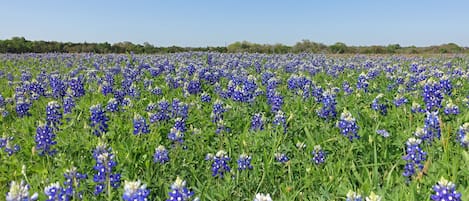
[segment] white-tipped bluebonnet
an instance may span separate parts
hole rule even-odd
[[[169,161],[170,159],[168,155],[168,151],[164,146],[160,145],[155,150],[155,152],[153,156],[153,161],[154,163],[158,163],[163,164]]]
[[[336,125],[340,130],[340,133],[346,137],[348,137],[348,138],[351,142],[354,138],[359,139],[358,131],[359,127],[356,122],[355,117],[354,119],[350,112],[344,109],[339,120]]]
[[[408,99],[401,95],[397,95],[394,99],[394,101],[393,102],[396,107],[399,107],[404,104],[408,103]]]
[[[251,164],[251,158],[252,160],[251,156],[250,156],[246,154],[241,154],[238,159],[237,162],[238,166],[238,170],[242,170],[253,169],[253,166]]]
[[[205,103],[211,102],[211,97],[208,93],[204,92],[201,94],[201,101],[203,102],[207,102]]]
[[[13,142],[14,137],[10,136],[8,137],[6,137],[0,138],[0,149],[4,149],[4,153],[5,152],[10,156],[19,151],[20,150],[20,146],[17,144],[13,145],[12,140]]]
[[[430,112],[427,111],[426,113],[426,117],[424,121],[424,136],[422,136],[422,139],[427,142],[432,142],[435,137],[439,139],[440,139],[441,134],[440,119],[439,121],[438,111]]]
[[[150,193],[150,190],[147,189],[145,184],[142,184],[140,180],[136,181],[124,181],[124,192],[122,198],[125,201],[147,201]]]
[[[178,129],[174,127],[172,128],[171,128],[169,133],[168,135],[168,139],[169,139],[174,142],[172,143],[177,143],[182,144],[184,141],[184,133]]]
[[[15,95],[16,105],[16,107],[15,107],[17,115],[21,118],[25,116],[29,116],[31,115],[29,111],[32,105],[31,101],[22,95]]]
[[[85,95],[84,83],[83,78],[84,80],[83,76],[78,76],[80,77],[75,77],[70,79],[68,83],[69,86],[72,91],[72,96],[75,97],[80,97]]]
[[[459,142],[460,142],[463,147],[468,147],[469,145],[469,123],[465,123],[459,127],[458,134],[458,138],[457,138]]]
[[[368,88],[369,84],[367,80],[368,80],[368,79],[367,75],[363,72],[358,76],[357,85],[356,83],[356,88],[359,89],[363,90],[364,92],[368,92]]]
[[[52,90],[52,96],[55,98],[60,98],[64,96],[65,96],[67,87],[66,83],[61,79],[59,74],[53,74],[49,76],[49,81],[50,87]]]
[[[96,162],[96,164],[93,169],[98,172],[94,175],[93,180],[96,184],[94,195],[98,195],[104,191],[109,191],[112,189],[107,189],[107,184],[109,181],[112,188],[118,188],[120,185],[120,177],[121,177],[119,173],[115,173],[114,169],[117,165],[117,163],[112,152],[112,149],[107,147],[108,146],[104,144],[99,144],[93,152],[93,157]]]
[[[288,156],[284,153],[275,153],[275,155],[274,156],[277,162],[284,163],[288,162],[290,160]]]
[[[448,77],[448,76],[444,75],[446,76],[444,76],[440,79],[439,84],[441,89],[446,95],[450,96],[452,95],[452,91],[453,87],[451,81]]]
[[[272,122],[274,126],[282,126],[283,128],[284,133],[286,133],[287,130],[286,119],[285,115],[283,111],[279,110],[275,115],[274,118],[273,122]]]
[[[446,105],[444,109],[444,113],[447,115],[456,115],[460,113],[459,107],[453,103],[451,102],[453,101],[449,101]]]
[[[342,84],[342,90],[344,91],[345,95],[351,95],[349,94],[353,93],[354,90],[353,89],[347,81],[344,81]]]
[[[453,183],[443,178],[441,178],[439,182],[435,185],[433,187],[435,194],[433,194],[429,197],[434,201],[460,201],[462,200],[461,195],[462,197],[461,193],[457,192],[456,189],[456,185]]]
[[[423,90],[421,94],[426,105],[426,110],[429,111],[433,111],[437,110],[441,108],[441,104],[443,97],[441,90],[441,86],[433,80],[429,79],[425,84],[423,88]]]
[[[167,201],[189,201],[194,194],[194,192],[189,190],[186,186],[186,181],[183,180],[179,177],[177,177],[175,182],[171,185],[169,195],[169,199],[168,197]]]
[[[326,90],[322,95],[321,104],[322,102],[322,108],[318,110],[317,111],[318,116],[325,119],[333,119],[335,118],[337,114],[336,109],[336,97],[335,93],[331,90]]]
[[[211,118],[213,123],[217,123],[218,121],[223,119],[223,115],[226,111],[226,107],[225,109],[223,102],[220,100],[216,100],[213,105],[212,113],[211,114]]]
[[[257,193],[255,196],[254,200],[252,201],[272,201],[272,199],[270,195],[270,194]]]
[[[113,84],[112,84],[107,81],[103,81],[102,85],[101,86],[101,92],[105,97],[108,94],[112,94],[113,92]]]
[[[61,201],[70,200],[68,199],[67,198],[64,189],[61,187],[59,182],[57,182],[49,185],[44,188],[44,192],[47,198],[47,200],[45,201]]]
[[[64,173],[65,181],[63,182],[64,186],[64,189],[67,200],[80,199],[80,201],[83,197],[83,191],[79,191],[80,185],[82,181],[87,179],[88,178],[87,174],[83,174],[78,172],[76,168],[77,167],[73,167],[69,169]]]
[[[223,178],[225,174],[231,170],[228,163],[230,160],[230,158],[224,150],[221,150],[217,152],[213,158],[212,166],[211,171],[212,169],[212,176],[215,177],[220,176],[218,177]]]
[[[52,146],[56,144],[58,142],[54,141],[54,140],[56,136],[54,132],[53,128],[47,125],[41,125],[37,127],[36,132],[35,140],[36,144],[36,150],[38,150],[40,155],[53,155],[58,151],[54,149],[52,149]]]
[[[267,95],[267,101],[268,103],[271,107],[271,112],[275,113],[276,112],[280,110],[284,103],[283,97],[280,92],[273,90],[273,92],[268,92]]]
[[[388,138],[390,136],[389,132],[383,129],[380,129],[375,132],[385,138]]]
[[[108,124],[106,123],[110,120],[109,119],[106,115],[105,112],[100,104],[98,104],[90,107],[90,114],[91,112],[90,121],[90,125],[93,129],[93,135],[94,133],[98,137],[107,132],[108,128]]]
[[[160,87],[156,86],[152,89],[151,88],[151,93],[155,95],[162,95],[163,93],[162,89]]]
[[[134,128],[133,133],[135,135],[143,134],[147,134],[150,133],[149,125],[147,123],[146,119],[140,115],[139,114],[135,114],[133,120],[133,124]]]
[[[325,162],[326,158],[326,153],[325,153],[320,145],[316,145],[311,153],[313,157],[312,161],[317,165],[322,164]]]
[[[262,113],[257,113],[253,115],[251,121],[251,127],[250,129],[254,131],[264,130],[264,126],[265,118]]]
[[[420,171],[423,167],[423,163],[426,159],[427,153],[422,150],[420,146],[420,145],[422,141],[418,139],[412,137],[407,140],[406,145],[407,146],[406,150],[406,154],[402,157],[406,162],[404,169],[403,176],[407,177],[410,180],[411,177],[417,173],[416,170]]]
[[[15,181],[12,181],[10,184],[10,188],[8,193],[6,195],[6,201],[32,201],[37,200],[39,194],[35,193],[31,196],[30,197],[29,192],[30,186],[23,181],[22,181],[19,183]]]
[[[62,114],[60,110],[61,108],[57,101],[50,101],[46,107],[46,121],[47,125],[57,130],[59,125],[61,124],[62,116]]]
[[[377,111],[382,115],[386,115],[387,113],[387,106],[384,102],[383,104],[381,100],[384,95],[383,94],[379,94],[372,102],[371,107],[373,110]]]
[[[346,196],[346,201],[362,201],[362,196],[358,193],[355,192],[351,190],[350,189]]]
[[[110,112],[115,112],[119,111],[119,104],[117,100],[118,99],[112,98],[108,101],[108,102],[106,106],[106,110]]]

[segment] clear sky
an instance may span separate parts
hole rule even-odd
[[[83,42],[107,42],[111,43],[126,41],[142,44],[148,42],[157,46],[223,46],[233,42],[245,40],[257,43],[280,43],[291,45],[303,39],[329,44],[342,41],[348,45],[385,45],[398,43],[404,46],[414,45],[419,46],[437,45],[452,42],[462,46],[469,46],[469,0],[304,0],[230,0],[136,0],[132,1],[106,0],[0,0],[0,39],[7,39],[16,36],[23,36],[29,40],[35,40]]]

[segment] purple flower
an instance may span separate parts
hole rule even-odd
[[[110,112],[115,112],[119,111],[119,104],[117,100],[118,99],[112,98],[108,101],[108,102],[106,106],[106,110]]]
[[[421,94],[426,105],[426,110],[429,111],[433,111],[438,109],[441,108],[441,104],[443,97],[441,90],[441,86],[437,83],[431,79],[426,82],[426,83],[423,88],[422,94]]]
[[[73,167],[69,169],[64,173],[65,181],[63,182],[64,186],[64,190],[66,195],[67,200],[72,200],[73,198],[77,198],[81,200],[83,196],[83,191],[77,191],[79,190],[81,181],[85,180],[88,178],[86,174],[79,173],[75,167]]]
[[[169,201],[189,201],[190,199],[194,194],[194,192],[190,191],[186,186],[186,181],[183,180],[178,177],[177,177],[176,181],[171,185],[169,195],[169,199],[166,200]]]
[[[125,201],[144,201],[148,200],[147,196],[148,197],[150,193],[150,190],[146,189],[146,185],[141,183],[138,179],[138,181],[131,182],[127,181],[124,181],[124,192],[122,198]]]
[[[461,125],[458,131],[458,140],[461,144],[461,146],[465,147],[465,148],[469,146],[469,123],[463,123],[465,124]]]
[[[59,201],[65,200],[69,200],[69,198],[67,199],[65,192],[65,190],[60,186],[59,182],[55,182],[57,183],[53,183],[48,186],[45,187],[44,192],[47,197],[47,200],[45,201],[52,201],[61,200]]]
[[[254,114],[251,120],[251,130],[255,131],[264,130],[264,123],[265,119],[263,115],[261,113],[258,113]]]
[[[9,136],[11,137],[6,137],[0,138],[0,149],[4,149],[5,152],[10,156],[19,151],[20,150],[20,146],[16,144],[14,146],[12,142],[14,138],[15,137]]]
[[[427,110],[426,115],[426,117],[424,121],[424,134],[422,137],[423,140],[427,142],[432,142],[435,137],[439,139],[440,139],[441,134],[440,121],[439,123],[438,111],[432,112],[428,112]]]
[[[354,138],[359,139],[358,131],[359,127],[356,122],[355,118],[351,115],[351,113],[344,109],[344,110],[341,115],[340,119],[337,123],[336,125],[340,130],[341,134],[349,138],[349,139],[351,142]]]
[[[457,192],[455,188],[457,188],[455,184],[443,178],[441,178],[439,182],[435,185],[433,187],[434,192],[435,190],[435,194],[433,194],[429,197],[434,201],[461,201],[461,193]]]
[[[63,105],[64,109],[64,114],[68,114],[72,113],[72,111],[75,106],[75,102],[73,98],[69,96],[66,96],[63,101],[64,107]]]
[[[46,119],[47,125],[57,130],[58,130],[58,126],[61,124],[62,114],[60,111],[61,107],[56,101],[50,101],[46,107]]]
[[[288,162],[290,160],[286,154],[282,153],[275,153],[275,155],[274,156],[277,162],[284,163]]]
[[[36,150],[38,150],[40,155],[54,155],[57,151],[54,149],[52,149],[52,146],[56,144],[58,142],[54,141],[56,135],[54,134],[53,129],[53,128],[47,125],[41,125],[37,127],[35,139],[36,145]]]
[[[106,115],[105,112],[100,104],[98,104],[90,107],[90,111],[91,115],[90,120],[90,125],[93,129],[93,133],[98,137],[107,132],[108,126],[107,121],[109,121],[109,119]]]
[[[134,130],[133,133],[135,135],[142,134],[146,134],[150,133],[149,125],[147,123],[146,119],[140,115],[136,113],[133,119]]]
[[[406,164],[404,168],[403,176],[407,177],[409,180],[415,173],[416,175],[416,168],[420,171],[423,167],[423,163],[426,159],[426,157],[427,153],[422,150],[420,146],[420,145],[422,141],[418,139],[412,137],[407,140],[406,145],[407,146],[406,151],[406,155],[402,157],[406,162]]]
[[[447,115],[456,115],[460,113],[459,107],[458,106],[454,104],[450,101],[451,102],[448,102],[444,109],[444,113]]]
[[[251,156],[250,156],[246,154],[241,154],[238,159],[237,162],[238,166],[238,170],[242,170],[253,169],[253,166],[251,164]]]
[[[230,161],[230,157],[228,157],[226,152],[222,150],[221,150],[217,152],[213,158],[212,169],[212,176],[214,177],[218,176],[221,178],[223,178],[225,173],[230,172],[231,169],[230,168],[228,162]]]
[[[316,145],[315,147],[314,145],[314,149],[311,153],[313,157],[313,161],[316,165],[323,164],[325,162],[326,158],[326,154],[322,149],[320,145]]]
[[[156,148],[153,158],[154,158],[154,163],[158,163],[163,164],[169,161],[170,160],[168,154],[168,152],[164,146],[161,145]]]
[[[337,114],[336,109],[336,95],[330,90],[328,90],[323,93],[321,101],[323,106],[322,107],[321,109],[317,111],[318,116],[325,119],[333,119],[335,118]]]
[[[383,137],[388,138],[390,135],[386,130],[382,129],[378,130],[375,132]]]
[[[107,182],[110,182],[112,188],[118,188],[120,185],[120,174],[114,173],[114,169],[117,165],[117,162],[115,160],[114,155],[111,148],[107,148],[107,145],[103,144],[99,144],[96,148],[93,153],[93,157],[96,162],[96,164],[93,169],[98,172],[94,175],[93,180],[96,184],[94,195],[98,195],[104,191],[109,191],[112,189],[107,189]]]
[[[29,196],[29,192],[30,186],[26,183],[23,181],[22,181],[19,183],[15,181],[12,181],[10,185],[10,187],[9,191],[6,195],[6,201],[34,201],[38,199],[38,195],[39,194],[35,193],[31,196]]]

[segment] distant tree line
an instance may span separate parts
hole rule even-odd
[[[454,43],[450,43],[436,46],[422,47],[409,46],[407,47],[402,47],[398,44],[392,44],[385,46],[380,46],[376,45],[370,46],[348,46],[344,43],[338,42],[332,45],[327,45],[307,40],[303,40],[292,46],[288,46],[283,44],[259,44],[246,41],[236,42],[224,47],[181,47],[177,46],[163,47],[157,47],[149,43],[139,44],[134,44],[130,42],[122,42],[111,44],[106,42],[102,43],[89,43],[85,42],[79,43],[48,41],[31,41],[27,40],[23,37],[13,37],[12,39],[0,40],[0,53],[46,53],[50,52],[69,53],[80,53],[84,52],[105,53],[126,53],[131,52],[139,54],[171,53],[193,51],[205,51],[225,53],[247,52],[252,53],[302,53],[306,52],[311,53],[334,54],[433,54],[456,53],[469,53],[469,48],[465,47],[461,47]]]

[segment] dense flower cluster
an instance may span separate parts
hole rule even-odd
[[[238,166],[238,170],[242,170],[253,169],[253,166],[251,164],[251,158],[252,160],[251,156],[250,156],[246,154],[241,154],[238,159],[237,162]]]
[[[10,156],[19,151],[20,150],[20,146],[17,144],[13,145],[12,140],[13,142],[14,137],[10,136],[8,137],[4,137],[0,138],[0,149],[4,149],[4,153],[5,152]]]
[[[169,199],[166,200],[169,201],[189,201],[190,199],[194,194],[194,192],[189,190],[186,186],[186,181],[183,180],[179,177],[177,177],[175,182],[171,185],[169,195]],[[198,200],[197,198],[193,200]]]
[[[275,153],[275,155],[274,156],[277,162],[284,163],[288,162],[290,160],[286,154],[284,153]]]
[[[47,125],[41,125],[37,127],[36,132],[35,140],[36,144],[36,150],[38,150],[40,155],[53,155],[58,151],[54,149],[52,149],[52,146],[56,144],[58,142],[54,141],[54,140],[56,136],[54,132],[53,128]]]
[[[146,134],[150,133],[149,125],[147,123],[146,119],[140,115],[136,114],[133,119],[133,124],[134,128],[133,133],[135,135],[142,134]]]
[[[332,90],[328,90],[323,93],[321,101],[322,103],[322,108],[317,111],[317,113],[321,118],[328,119],[333,119],[335,118],[337,114],[336,109],[336,96]]]
[[[163,164],[169,161],[170,159],[168,155],[168,150],[163,146],[161,145],[156,148],[153,158],[154,163],[158,163]]]
[[[213,160],[212,165],[212,176],[217,177],[215,176],[220,176],[218,177],[223,178],[225,173],[230,172],[231,168],[230,168],[228,163],[230,160],[230,158],[224,150],[219,150],[215,155],[212,160]]]
[[[251,130],[255,131],[264,130],[264,126],[265,118],[262,113],[257,113],[253,115],[251,121]]]
[[[90,114],[91,112],[90,121],[90,125],[93,129],[93,135],[94,133],[98,137],[107,132],[108,128],[108,124],[106,123],[110,120],[109,119],[106,115],[105,112],[100,104],[98,104],[90,107]]]
[[[387,105],[381,101],[384,94],[379,94],[372,102],[371,107],[373,110],[378,111],[382,115],[386,115],[387,113]]]
[[[459,127],[458,134],[458,140],[464,148],[469,146],[469,123],[465,123]]]
[[[46,119],[47,125],[57,130],[59,125],[61,124],[62,114],[60,110],[61,108],[57,101],[50,101],[46,107]]]
[[[424,134],[421,138],[425,141],[428,142],[432,142],[435,137],[439,139],[440,139],[441,133],[440,121],[437,110],[434,112],[428,112],[426,113],[426,117],[424,121]]]
[[[82,181],[87,179],[88,178],[87,174],[79,173],[75,167],[73,167],[69,169],[64,173],[65,180],[64,183],[63,181],[66,200],[72,200],[77,198],[81,200],[83,197],[83,191],[77,191],[80,187]]]
[[[442,107],[441,106],[443,95],[441,91],[441,85],[430,78],[425,84],[423,88],[422,95],[424,101],[426,105],[426,110],[429,111],[433,111],[437,110]]]
[[[406,151],[406,155],[403,156],[403,158],[406,162],[406,164],[404,168],[403,176],[407,177],[409,179],[414,175],[417,173],[416,170],[417,168],[419,172],[423,167],[423,163],[426,159],[426,157],[427,153],[422,150],[420,146],[420,145],[422,141],[418,139],[412,137],[407,140],[406,145],[407,146]]]
[[[434,201],[461,201],[462,199],[461,197],[461,193],[457,192],[455,188],[457,188],[455,184],[443,178],[441,178],[439,182],[435,185],[433,187],[434,192],[435,190],[435,194],[433,194],[429,197]]]
[[[114,155],[111,148],[107,148],[106,144],[101,144],[96,147],[93,153],[93,157],[96,162],[96,164],[93,169],[98,172],[94,175],[93,180],[96,184],[95,191],[94,190],[95,195],[98,195],[104,191],[109,191],[112,189],[107,189],[107,182],[110,182],[111,188],[118,188],[120,185],[121,176],[119,173],[115,173],[114,169],[117,165],[117,162],[115,160]]]
[[[346,110],[344,110],[341,115],[340,119],[337,123],[336,125],[340,130],[341,134],[349,138],[350,142],[351,141],[355,138],[357,139],[361,136],[358,135],[358,131],[359,127],[356,122],[355,117],[354,119],[351,113]]]
[[[147,201],[150,193],[150,190],[147,189],[145,184],[142,184],[139,180],[137,181],[124,181],[124,192],[122,198],[125,201]]]
[[[10,187],[9,191],[6,196],[6,201],[33,201],[38,199],[38,195],[39,194],[35,193],[31,196],[29,195],[29,191],[30,187],[28,184],[23,181],[22,181],[19,183],[15,181],[13,181],[10,183]]]
[[[320,145],[316,145],[315,147],[314,145],[314,149],[311,153],[313,157],[312,161],[317,165],[324,163],[326,159],[326,153],[323,151],[321,146]]]
[[[444,113],[447,115],[456,115],[460,113],[459,107],[450,101],[446,104],[446,105],[444,109]]]

